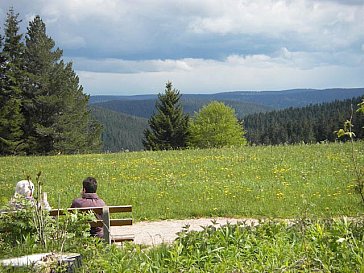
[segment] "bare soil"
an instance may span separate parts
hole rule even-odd
[[[117,227],[112,227],[111,233],[117,235],[134,235],[134,243],[153,246],[163,243],[167,243],[168,244],[174,241],[177,237],[178,232],[182,231],[183,227],[189,225],[189,231],[195,230],[200,231],[206,226],[213,225],[214,222],[216,227],[224,225],[228,223],[232,224],[236,224],[238,222],[243,222],[248,225],[255,224],[259,221],[255,219],[251,219],[243,218],[245,219],[229,218],[200,218],[198,219],[170,220],[156,221],[151,221],[137,222],[131,226]]]

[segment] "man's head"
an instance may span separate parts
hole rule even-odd
[[[83,182],[83,189],[85,193],[96,193],[97,189],[97,182],[95,178],[91,177],[87,177]]]

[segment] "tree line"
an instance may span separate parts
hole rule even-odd
[[[25,34],[19,33],[19,16],[11,7],[7,14],[2,36],[0,33],[0,155],[23,154],[30,154],[79,153],[98,151],[101,144],[101,126],[93,120],[87,107],[89,98],[84,92],[79,80],[72,67],[72,63],[65,63],[62,59],[62,50],[55,47],[55,41],[46,34],[46,25],[38,15],[30,21]]]
[[[146,124],[135,119],[128,127],[128,119],[117,116],[115,112],[102,120],[98,118],[105,126],[104,138],[104,147],[111,151],[118,151],[123,149],[140,150],[144,147],[145,150],[162,150],[192,148],[210,148],[248,144],[265,145],[290,144],[303,142],[308,143],[315,143],[323,141],[335,141],[337,137],[336,131],[343,126],[344,122],[353,114],[354,130],[358,139],[363,137],[364,116],[360,113],[356,112],[357,104],[361,103],[361,98],[357,98],[312,105],[301,108],[292,108],[248,115],[242,120],[237,120],[233,107],[217,101],[207,102],[192,116],[184,112],[182,95],[168,82],[166,86],[165,92],[158,95],[158,99],[155,105],[155,112]],[[129,128],[124,130],[116,129],[116,127]],[[125,130],[131,133],[126,135]],[[142,131],[144,126],[144,137]],[[114,125],[110,125],[111,121]],[[110,126],[114,128],[110,130]]]
[[[260,145],[270,145],[303,143],[316,143],[324,141],[334,141],[338,140],[337,132],[348,119],[353,126],[352,130],[355,134],[356,139],[362,139],[364,135],[364,115],[357,109],[359,105],[363,108],[363,97],[358,97],[341,101],[337,100],[333,102],[317,104],[299,108],[290,107],[286,109],[248,115],[241,120],[237,120],[234,109],[221,102],[213,101],[204,106],[191,118],[184,113],[179,101],[181,96],[178,90],[172,88],[171,82],[166,84],[165,94],[159,94],[156,106],[157,112],[148,121],[150,128],[145,130],[143,143],[146,150],[162,150],[186,148],[206,148],[242,145],[246,143]]]
[[[240,124],[235,114],[234,109],[221,102],[213,101],[203,107],[191,118],[184,112],[180,101],[181,97],[179,90],[174,89],[171,82],[167,82],[165,92],[158,95],[158,99],[155,106],[157,111],[148,121],[149,128],[145,129],[144,134],[143,144],[146,150],[165,150],[191,148],[219,148],[227,146],[237,146],[244,145],[246,142],[244,135],[245,133],[242,124]]]
[[[246,132],[246,137],[249,143],[260,145],[273,145],[285,143],[290,144],[303,142],[308,143],[315,143],[323,141],[335,141],[337,138],[336,131],[343,126],[344,122],[352,117],[353,130],[357,139],[363,139],[364,115],[356,111],[362,100],[359,96],[358,98],[348,99],[345,100],[306,106],[301,108],[289,108],[282,110],[254,114],[244,117],[243,122]]]

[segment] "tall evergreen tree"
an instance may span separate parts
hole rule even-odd
[[[54,50],[55,44],[52,38],[48,37],[46,33],[46,26],[40,17],[36,16],[29,24],[26,39],[26,47],[25,56],[28,79],[25,91],[24,113],[27,118],[25,130],[27,141],[30,147],[27,153],[36,154],[40,153],[47,154],[56,152],[67,153],[72,153],[94,151],[100,149],[101,127],[91,120],[90,112],[87,107],[89,97],[83,93],[83,88],[79,84],[79,80],[77,76],[73,71],[71,63],[65,64],[61,59],[63,51],[58,48]]]
[[[164,94],[158,94],[158,98],[156,105],[157,113],[152,116],[148,121],[150,128],[145,130],[144,133],[145,139],[143,140],[143,144],[146,150],[165,150],[185,148],[188,135],[188,127],[189,117],[183,113],[183,110],[180,101],[181,96],[178,90],[174,89],[171,82],[167,82]]]
[[[23,132],[22,127],[24,122],[24,118],[21,111],[22,87],[24,79],[23,64],[23,60],[24,46],[22,42],[22,34],[18,34],[20,21],[18,19],[18,14],[15,14],[13,9],[11,8],[7,14],[7,18],[5,24],[5,38],[3,43],[3,37],[0,37],[0,114],[0,153],[1,155],[21,153],[24,148],[23,141]]]

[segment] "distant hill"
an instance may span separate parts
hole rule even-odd
[[[182,94],[182,98],[187,101],[195,100],[202,101],[221,100],[250,102],[256,104],[271,107],[269,108],[280,109],[291,107],[302,107],[307,105],[334,101],[348,99],[355,97],[359,97],[364,95],[364,88],[334,88],[330,89],[297,89],[277,91],[244,91],[224,92],[213,94]],[[90,96],[90,104],[117,100],[125,101],[156,100],[158,95],[153,95],[122,96]]]
[[[308,114],[301,109],[294,109],[312,105],[316,105],[313,109],[327,107],[323,105],[316,104],[335,102],[334,108],[338,108],[329,116],[321,116],[321,120],[315,120],[316,127],[324,127],[319,124],[333,124],[332,119],[340,115],[340,120],[335,123],[335,128],[342,124],[342,114],[338,109],[341,105],[338,101],[364,96],[364,88],[356,88],[354,89],[326,89],[322,90],[308,89],[300,89],[281,91],[263,91],[257,92],[241,91],[212,94],[182,94],[182,104],[185,112],[192,115],[204,105],[213,100],[219,100],[235,109],[237,115],[240,119],[244,119],[248,132],[247,136],[252,143],[259,143],[271,144],[280,143],[284,138],[277,135],[284,136],[288,133],[277,133],[275,129],[268,127],[275,125],[270,120],[278,114],[272,110],[288,109],[279,119],[282,128],[288,126],[285,122],[289,122],[290,127],[301,126],[301,120],[291,118]],[[90,96],[90,102],[93,116],[104,126],[103,138],[104,150],[114,152],[124,150],[134,151],[143,149],[142,141],[144,129],[148,126],[147,120],[154,113],[157,95],[139,95],[137,96]],[[255,113],[261,113],[258,118],[262,118],[259,122],[255,122]],[[271,136],[262,137],[264,133],[271,134],[275,131],[273,141]],[[272,129],[265,133],[259,126]],[[310,127],[309,123],[313,124],[311,118],[310,122],[305,120],[305,124]],[[283,142],[291,143],[297,142],[288,139]],[[327,128],[328,134],[332,133],[332,128]],[[324,139],[330,139],[326,135]]]
[[[364,135],[364,114],[355,111],[358,107],[357,105],[362,101],[362,97],[355,98],[319,104],[311,105],[299,108],[289,108],[263,113],[258,113],[246,116],[243,120],[244,128],[247,132],[246,137],[250,143],[255,144],[275,145],[285,143],[290,144],[303,142],[308,143],[315,143],[323,141],[334,141],[338,138],[334,132],[344,127],[344,122],[352,117],[353,130],[356,139],[363,139]]]
[[[107,109],[100,108],[95,106],[90,106],[91,113],[94,118],[102,124],[103,128],[102,138],[103,140],[103,151],[108,152],[116,152],[126,150],[135,151],[139,150],[143,150],[142,140],[143,136],[143,132],[148,126],[147,119],[142,118],[129,115],[112,111]]]
[[[234,109],[237,117],[241,118],[247,115],[260,112],[265,112],[273,110],[273,108],[268,106],[263,105],[250,102],[238,101],[222,99],[219,99],[219,101],[223,102]],[[183,97],[182,100],[182,104],[184,111],[192,116],[194,112],[198,112],[202,107],[215,99],[199,99],[187,97]]]
[[[102,108],[108,109],[117,112],[125,113],[131,115],[145,118],[149,119],[155,111],[155,107],[156,99],[151,99],[147,100],[114,100],[91,104],[93,105]],[[233,108],[234,108],[238,117],[242,117],[249,114],[260,112],[264,112],[268,111],[273,110],[273,108],[249,102],[236,101],[230,100],[225,100],[221,99],[221,101]],[[209,102],[213,100],[209,98],[204,99],[185,97],[183,96],[181,100],[182,105],[185,113],[192,115]]]
[[[150,99],[155,100],[157,97],[157,95],[137,95],[127,96],[109,95],[97,95],[95,96],[91,96],[89,102],[91,104],[98,103],[115,100],[124,100],[128,101],[133,100],[148,100]]]
[[[348,89],[337,88],[333,89],[325,89],[321,90],[315,89],[296,89],[281,91],[244,92],[238,91],[236,92],[220,93],[214,95],[215,100],[221,98],[225,99],[234,100],[257,103],[278,109],[282,109],[292,107],[303,107],[311,104],[315,104],[335,101],[336,100],[341,100],[350,99],[354,97],[359,97],[364,95],[364,88],[354,88]]]

